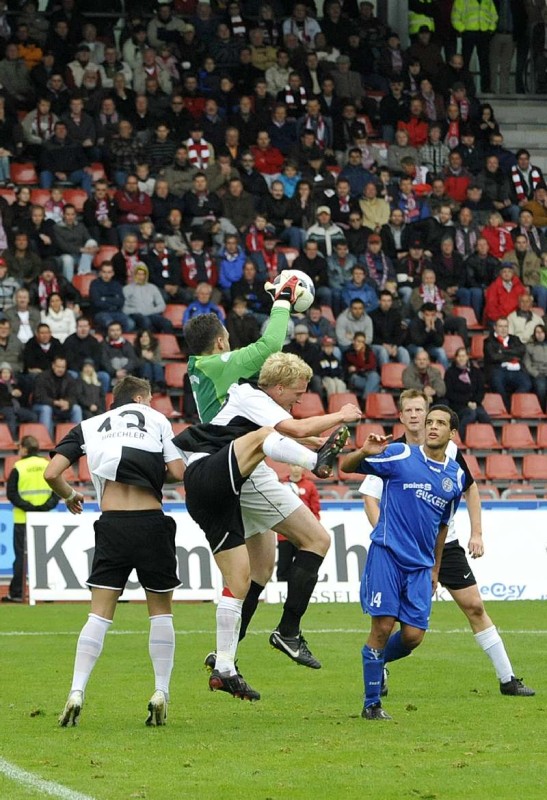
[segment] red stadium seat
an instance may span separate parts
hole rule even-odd
[[[14,189],[5,187],[0,187],[0,197],[3,197],[7,201],[10,206],[16,201],[17,197],[15,193]]]
[[[540,424],[537,429],[537,447],[543,449],[547,449],[547,424]]]
[[[486,457],[485,472],[487,480],[505,483],[512,481],[519,480],[521,476],[517,468],[515,461],[511,455],[501,454],[493,454]]]
[[[381,370],[381,384],[384,388],[389,389],[401,390],[403,387],[402,375],[407,366],[399,363],[390,363],[392,362],[382,365]]]
[[[64,422],[62,423],[57,423],[55,427],[55,445],[57,445],[70,431],[74,426],[74,423],[68,422]]]
[[[467,426],[465,444],[466,447],[472,450],[497,450],[501,449],[501,445],[497,440],[493,426],[487,423],[474,423]]]
[[[78,464],[78,481],[81,483],[91,483],[91,476],[87,460],[87,457],[83,456],[85,457],[80,458]]]
[[[361,448],[363,445],[369,434],[373,433],[381,436],[385,435],[384,427],[378,423],[359,423],[356,428],[355,433],[355,444],[356,448]]]
[[[320,416],[325,414],[325,410],[320,397],[316,392],[307,392],[301,396],[299,403],[295,404],[292,409],[292,414],[295,419],[303,419],[315,416]]]
[[[34,164],[30,162],[24,163],[11,162],[10,167],[10,172],[11,182],[17,185],[22,185],[37,186],[39,182],[37,173]]]
[[[405,429],[404,424],[398,421],[394,425],[391,432],[393,441],[405,435]]]
[[[342,457],[344,456],[340,456],[338,462],[338,472],[339,480],[344,481],[357,481],[362,482],[366,476],[364,474],[356,473],[347,473],[342,470],[340,465]]]
[[[183,326],[183,316],[187,306],[182,304],[167,304],[166,308],[162,315],[162,316],[170,321],[175,329],[182,330]]]
[[[100,162],[94,162],[90,165],[93,183],[99,180],[106,180],[106,175],[105,170],[103,164]]]
[[[398,410],[392,395],[390,394],[372,393],[366,396],[365,411],[365,417],[368,419],[393,419],[398,418]]]
[[[501,395],[496,393],[485,393],[483,401],[483,406],[484,408],[492,419],[509,419],[511,418],[506,409]]]
[[[525,480],[547,482],[547,455],[535,454],[531,455],[525,455],[522,464],[522,475]]]
[[[453,311],[454,316],[461,317],[466,320],[468,330],[480,330],[484,328],[479,322],[476,317],[475,313],[472,307],[466,306],[454,306]]]
[[[440,372],[442,378],[444,378],[445,372],[446,371],[445,367],[441,363],[433,362],[431,364],[432,367]]]
[[[172,428],[175,435],[175,436],[183,432],[186,428],[190,427],[190,423],[182,421],[173,421],[172,424]]]
[[[532,450],[538,448],[533,438],[530,429],[528,425],[524,423],[515,423],[513,424],[504,424],[501,430],[502,434],[501,441],[502,447],[507,450],[513,451]]]
[[[511,399],[511,414],[514,418],[521,419],[534,419],[532,420],[542,419],[546,416],[542,411],[537,395],[532,393],[514,393]]]
[[[177,390],[182,393],[184,377],[188,369],[188,364],[185,362],[178,362],[171,362],[165,365],[165,379],[167,386],[171,389]]]
[[[292,264],[296,259],[299,256],[300,252],[297,248],[289,247],[278,247],[277,251],[282,253],[285,255],[287,262],[289,268],[291,268]]]
[[[33,436],[37,439],[40,451],[50,451],[55,447],[47,429],[43,424],[37,423],[25,423],[20,425],[19,432],[20,441],[24,436],[29,435]]]
[[[36,205],[44,206],[49,200],[51,196],[49,189],[33,188],[31,191],[31,204]]]
[[[447,334],[444,338],[443,347],[448,358],[452,360],[455,356],[457,350],[461,347],[465,347],[462,337],[456,334]]]
[[[14,441],[10,431],[6,424],[2,423],[0,426],[0,452],[4,453],[7,452],[12,452],[18,448]]]
[[[97,273],[86,273],[82,274],[77,274],[73,276],[72,282],[74,286],[79,292],[82,298],[88,299],[90,294],[90,285],[97,277]]]
[[[478,484],[479,496],[482,501],[493,500],[497,500],[500,498],[500,494],[498,488],[492,484]]]
[[[7,481],[15,463],[20,460],[20,456],[17,454],[13,455],[9,455],[4,458],[3,481]]]
[[[339,411],[342,406],[349,403],[359,406],[358,399],[354,392],[340,392],[329,395],[327,413],[331,414]]]
[[[154,394],[151,401],[151,407],[165,415],[169,419],[182,417],[181,413],[173,408],[172,402],[169,396]]]
[[[465,460],[471,474],[476,481],[484,480],[485,478],[484,472],[483,472],[476,456],[469,454],[465,454]]]
[[[172,359],[181,359],[182,355],[176,336],[173,334],[164,333],[162,334],[157,334],[156,337],[158,339],[160,348],[160,355],[163,360]]]
[[[114,246],[104,245],[99,248],[97,253],[94,258],[93,263],[94,267],[98,269],[104,261],[111,261],[114,256],[119,252],[119,248]]]
[[[471,336],[471,341],[470,356],[472,360],[482,361],[484,357],[484,344],[486,337],[482,334]]]
[[[333,325],[335,325],[335,318],[331,307],[327,305],[321,305],[321,313],[323,317],[329,321]]]
[[[65,203],[74,205],[77,213],[82,213],[84,204],[88,198],[87,192],[85,190],[78,188],[68,188],[63,191],[63,199]]]

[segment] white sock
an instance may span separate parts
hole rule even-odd
[[[78,690],[84,692],[92,671],[102,651],[105,635],[113,621],[90,613],[87,621],[81,631],[77,644],[73,678],[71,691]]]
[[[232,597],[222,596],[216,611],[217,632],[216,647],[216,669],[222,673],[228,672],[232,675],[236,675],[235,658],[238,642],[243,601]]]
[[[290,438],[283,436],[275,431],[267,436],[262,445],[263,452],[268,456],[277,461],[285,463],[294,464],[310,470],[314,468],[317,462],[317,454]]]
[[[497,677],[501,683],[505,683],[509,681],[514,674],[511,663],[507,654],[502,640],[495,626],[492,626],[474,635],[476,641],[490,659],[494,667]]]
[[[174,662],[175,644],[175,635],[172,614],[150,616],[149,652],[153,667],[155,679],[155,690],[163,691],[169,700],[169,684]]]

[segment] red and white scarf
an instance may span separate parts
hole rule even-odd
[[[326,145],[326,127],[322,116],[320,115],[316,118],[311,117],[310,115],[306,115],[303,126],[303,130],[313,130],[315,135],[315,143],[320,149],[324,149]]]
[[[437,312],[442,312],[445,302],[439,289],[436,285],[432,286],[421,284],[419,287],[419,293],[424,303],[432,303],[435,305]]]
[[[528,197],[525,188],[524,176],[516,165],[511,168],[511,177],[513,182],[513,186],[518,202],[525,201]],[[535,191],[543,179],[541,174],[537,168],[532,166],[529,173],[529,179],[531,183],[531,189]]]
[[[365,254],[365,259],[369,276],[380,289],[383,290],[389,278],[389,269],[386,257],[384,253],[380,253],[379,257],[381,260],[381,271],[379,270],[374,258],[371,253],[367,251]]]
[[[295,98],[295,94],[291,88],[288,84],[284,89],[284,101],[287,106],[292,106],[300,104],[303,107],[305,107],[307,100],[307,94],[305,89],[302,85],[299,90],[299,95],[298,99]]]
[[[460,141],[460,127],[458,121],[450,121],[448,129],[444,142],[451,150],[458,146]]]
[[[191,165],[195,166],[199,169],[207,168],[211,155],[208,142],[202,138],[199,142],[195,142],[191,137],[186,143],[188,151],[188,158]]]
[[[43,141],[48,141],[53,136],[54,130],[54,118],[52,113],[42,115],[38,109],[36,115],[36,116],[31,125],[31,132]]]
[[[53,293],[59,293],[59,283],[57,277],[54,275],[53,279],[49,282],[44,281],[42,277],[39,278],[38,289],[39,303],[40,307],[43,311],[47,311],[47,305],[49,296]]]
[[[199,266],[191,251],[183,256],[184,263],[188,270],[188,276],[190,280],[210,282],[213,274],[213,261],[206,250],[204,253],[204,264]]]

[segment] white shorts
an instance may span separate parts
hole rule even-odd
[[[245,482],[241,491],[240,500],[242,515],[245,531],[245,538],[249,538],[255,535],[266,531],[285,519],[293,512],[304,504],[287,485],[280,482],[275,471],[262,462],[253,472]]]

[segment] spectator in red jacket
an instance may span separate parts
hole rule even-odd
[[[129,174],[126,181],[124,189],[117,190],[114,196],[114,200],[118,210],[119,232],[120,242],[121,244],[127,234],[132,233],[139,236],[139,225],[151,215],[152,211],[152,202],[150,196],[139,190],[138,183],[138,177],[134,174]]]
[[[420,148],[428,142],[429,125],[424,113],[423,102],[420,98],[416,97],[411,100],[409,113],[407,121],[398,121],[397,129],[406,131],[409,139],[408,144],[413,147]]]
[[[514,274],[514,265],[506,262],[502,262],[498,277],[487,287],[485,294],[485,317],[488,323],[495,322],[502,317],[506,317],[518,308],[518,298],[523,294],[527,293],[527,290],[518,277]]]
[[[302,501],[307,506],[317,519],[320,519],[320,499],[319,494],[314,482],[308,478],[304,477],[304,472],[303,468],[297,465],[290,465],[290,472],[288,477],[283,481],[288,483],[291,489]],[[289,573],[297,548],[281,534],[277,534],[278,546],[278,553],[277,576],[277,581],[287,581]]]
[[[471,175],[463,165],[463,160],[460,152],[452,151],[449,156],[449,161],[448,165],[443,171],[443,176],[446,194],[457,203],[462,204],[467,198],[467,189],[471,182]]]
[[[269,134],[264,130],[258,132],[256,145],[251,146],[250,150],[255,160],[255,169],[264,176],[269,186],[275,180],[279,177],[284,161],[284,156],[278,148],[272,146]]]
[[[504,226],[504,222],[500,213],[496,212],[492,212],[488,218],[488,225],[484,226],[482,232],[482,236],[488,241],[490,248],[490,254],[498,259],[503,260],[504,255],[508,252],[514,250],[514,244],[509,231]]]

